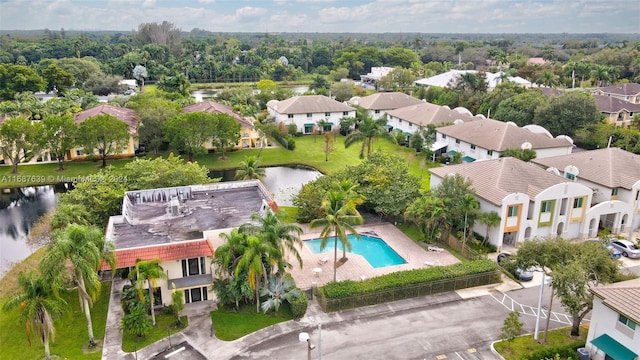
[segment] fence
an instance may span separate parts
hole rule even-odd
[[[492,272],[470,275],[458,278],[437,280],[418,284],[409,285],[392,289],[383,290],[337,299],[326,299],[321,293],[317,295],[317,300],[323,311],[328,312],[337,311],[405,299],[419,297],[466,288],[490,284],[495,283],[500,281],[500,271],[492,271]]]
[[[450,247],[461,253],[464,257],[470,260],[475,260],[484,259],[487,257],[478,253],[470,248],[465,244],[461,242],[452,235],[444,236],[440,239]]]

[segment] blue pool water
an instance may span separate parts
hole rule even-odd
[[[352,245],[351,253],[362,255],[373,268],[377,268],[402,264],[407,262],[399,255],[380,238],[366,235],[360,235],[360,240],[357,239],[355,235],[349,234],[348,238]],[[313,253],[320,253],[333,252],[334,246],[334,238],[330,237],[325,248],[321,251],[320,246],[322,240],[319,238],[304,241]],[[341,258],[342,246],[338,238],[338,256]]]

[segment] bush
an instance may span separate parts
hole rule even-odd
[[[446,266],[440,266],[402,271],[384,275],[360,281],[351,281],[331,282],[321,287],[321,294],[328,299],[337,299],[384,290],[395,289],[399,289],[406,286],[446,279],[451,279],[476,274],[487,273],[498,270],[498,266],[494,261],[487,259],[473,261]]]
[[[573,359],[578,357],[577,349],[585,346],[585,341],[577,341],[568,345],[562,346],[552,347],[535,351],[520,358],[524,360],[555,359],[557,354],[560,359]]]
[[[301,296],[298,297],[293,299],[290,303],[291,309],[292,314],[295,319],[298,319],[303,317],[307,310],[308,304],[308,299],[305,293],[301,291]]]

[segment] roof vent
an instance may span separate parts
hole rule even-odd
[[[522,142],[521,149],[524,150],[528,150],[532,149],[532,144],[530,142],[526,141],[523,144]]]

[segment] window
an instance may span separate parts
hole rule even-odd
[[[442,134],[442,139],[446,139],[447,137],[447,135],[446,134]]]
[[[476,146],[472,144],[470,147],[473,151],[474,150],[476,149]]]
[[[306,116],[307,118],[311,118],[313,114],[311,113],[307,113]]]
[[[289,114],[287,115],[288,119],[293,119],[294,117],[294,115],[293,114]]]
[[[76,155],[78,156],[82,156],[84,154],[83,151],[84,150],[76,150]]]
[[[332,116],[331,115],[331,113],[329,112],[325,112],[325,116],[328,117]]]
[[[543,201],[541,205],[541,212],[543,213],[547,213],[551,212],[552,202],[553,201]]]
[[[518,206],[509,206],[508,209],[508,217],[516,217],[518,214]]]
[[[182,271],[183,277],[198,275],[202,274],[206,274],[206,270],[205,259],[204,257],[195,258],[185,259],[182,260]]]
[[[314,132],[313,131],[313,126],[315,125],[311,124],[304,124],[304,131],[306,134]]]
[[[637,329],[636,328],[636,324],[637,325],[635,322],[621,314],[619,314],[619,316],[618,321],[633,330]]]
[[[208,299],[207,287],[201,287],[203,288],[198,288],[188,289],[184,290],[185,298],[185,303],[189,303],[203,301],[209,300]]]
[[[492,156],[493,154],[493,150],[487,150],[487,154],[488,156]]]
[[[581,198],[575,198],[573,202],[573,208],[575,209],[582,208],[583,206],[583,204],[584,198],[580,197]]]
[[[344,113],[343,111],[343,116],[348,116],[348,112],[346,110]]]
[[[456,144],[460,144],[460,140],[458,139],[456,139],[455,142]]]
[[[380,114],[380,110],[375,110],[374,113],[376,114]]]
[[[576,176],[573,174],[569,173],[565,173],[565,176],[567,179],[574,180],[576,179]]]
[[[618,194],[618,188],[613,188],[615,189],[612,189],[611,195],[613,196],[617,196]]]

